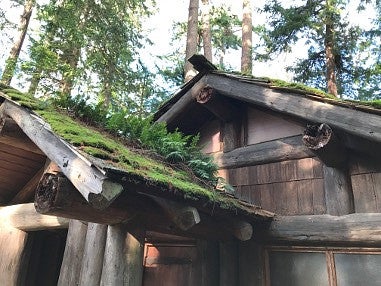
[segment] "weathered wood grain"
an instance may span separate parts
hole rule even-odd
[[[0,207],[0,226],[6,226],[15,228],[20,230],[27,231],[33,231],[49,229],[53,229],[68,228],[69,220],[65,218],[55,216],[47,215],[40,214],[36,211],[33,203],[28,203],[26,204],[22,204]]]
[[[116,225],[114,226],[108,226],[105,250],[104,255],[103,266],[100,285],[105,286],[142,286],[143,264],[143,255],[144,243],[141,235],[134,235],[128,232],[124,226],[120,225]]]
[[[78,285],[81,271],[82,262],[87,230],[87,225],[79,221],[75,220],[71,220],[69,224],[69,228],[66,243],[62,264],[58,281],[57,285],[59,286]]]
[[[45,168],[43,166],[26,184],[12,199],[10,203],[12,204],[16,204],[25,203],[31,201],[34,196],[35,191],[42,176],[44,172]]]
[[[219,76],[215,74],[207,74],[204,78],[205,83],[209,85],[221,93],[232,98],[250,103],[283,113],[312,122],[325,122],[333,127],[344,130],[350,134],[352,134],[375,141],[381,142],[381,116],[323,102],[315,101],[297,94],[288,91],[285,97],[285,92],[281,92],[262,86],[236,80],[231,78]]]
[[[158,197],[150,196],[164,211],[170,220],[179,228],[184,231],[188,230],[201,221],[200,216],[196,208],[189,206],[180,204],[176,202],[163,199]]]
[[[370,245],[381,246],[381,213],[357,213],[343,216],[320,215],[304,216],[277,216],[271,223],[268,229],[257,233],[257,238],[263,239],[267,241],[279,241],[287,243],[332,243],[345,245],[346,244],[358,244],[370,246]]]
[[[287,138],[266,142],[239,148],[226,153],[218,153],[214,155],[215,160],[220,168],[238,167],[276,162],[287,160],[298,159],[309,157],[313,157],[314,155],[310,150],[301,143],[301,136],[295,136]]]
[[[246,286],[260,286],[264,285],[264,269],[263,254],[262,245],[259,244],[252,240],[249,241],[240,243],[239,244],[239,284],[235,284],[233,285]]]
[[[334,168],[324,165],[323,168],[324,180],[325,200],[326,204],[327,214],[336,215],[343,215],[352,213],[355,211],[354,206],[353,193],[349,175],[347,170],[343,169]]]
[[[366,174],[351,175],[351,179],[353,188],[354,202],[356,212],[360,213],[373,212],[381,212],[381,173],[370,173]]]
[[[328,124],[322,123],[323,124],[308,125],[304,132],[303,138],[303,143],[316,154],[325,165],[329,167],[342,168],[346,166],[347,162],[347,153],[344,144],[341,142],[332,129]]]
[[[27,243],[28,233],[14,228],[4,226],[0,226],[0,251],[1,255],[0,264],[0,285],[23,285],[26,272],[26,269],[22,269],[27,265],[24,264],[28,258],[28,252],[31,250]]]
[[[84,286],[93,285],[99,285],[101,277],[103,262],[105,246],[106,243],[107,225],[103,225],[94,223],[88,223],[86,238],[84,249],[80,276],[78,285]]]
[[[25,109],[9,101],[5,101],[0,108],[0,115],[4,117],[8,116],[13,119],[28,137],[41,149],[42,149],[48,158],[56,163],[75,186],[77,189],[89,203],[99,208],[105,208],[120,194],[123,189],[121,185],[109,181],[106,176],[82,156],[72,147],[66,143],[49,129],[46,123],[36,116]]]
[[[44,154],[26,135],[21,129],[12,119],[8,118],[0,118],[0,142],[26,151],[36,153],[42,155]]]
[[[220,286],[225,286],[238,285],[239,281],[238,273],[239,269],[238,256],[238,242],[227,242],[225,243],[220,243],[219,246],[220,276]]]

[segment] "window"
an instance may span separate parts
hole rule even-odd
[[[307,285],[312,286],[316,285],[321,286],[356,286],[360,285],[375,286],[381,285],[381,255],[381,249],[373,249],[325,248],[303,248],[295,247],[291,248],[271,247],[266,250],[266,285],[276,286],[280,285],[285,286],[300,286]]]

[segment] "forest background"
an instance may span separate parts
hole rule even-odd
[[[291,80],[324,90],[333,97],[356,100],[381,101],[381,6],[378,0],[360,1],[356,0],[240,1],[194,0],[163,1],[119,0],[3,0],[0,9],[0,40],[2,45],[0,63],[1,83],[3,87],[12,85],[90,124],[97,125],[146,148],[155,150],[172,162],[186,162],[198,176],[209,181],[214,180],[215,166],[196,149],[197,139],[177,133],[169,133],[164,126],[152,126],[149,116],[183,83],[192,77],[192,68],[185,60],[194,54],[200,53],[222,70],[260,77],[267,76]]]

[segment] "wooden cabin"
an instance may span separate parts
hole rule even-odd
[[[247,242],[239,242],[236,250],[227,254],[220,250],[220,259],[229,256],[231,271],[229,275],[220,274],[220,280],[212,285],[305,285],[330,286],[381,285],[381,154],[381,110],[371,106],[348,101],[333,99],[318,91],[300,86],[294,86],[266,79],[259,79],[218,71],[200,55],[189,59],[200,73],[160,108],[155,117],[158,122],[166,122],[170,129],[178,129],[188,134],[199,134],[204,151],[214,157],[220,168],[220,173],[235,189],[235,195],[240,199],[275,213],[275,217],[269,226],[254,229],[253,238]]]
[[[121,140],[69,116],[67,112],[57,110],[43,102],[5,86],[0,86],[0,265],[0,285],[39,285],[108,285],[148,286],[159,285],[216,285],[220,275],[229,275],[231,264],[238,242],[252,239],[253,229],[267,225],[273,217],[272,213],[222,192],[217,192],[202,184],[191,175],[155,158],[150,157],[147,152],[129,147]],[[228,254],[219,256],[220,251]]]

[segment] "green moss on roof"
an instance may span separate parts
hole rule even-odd
[[[51,127],[54,132],[83,152],[99,159],[105,160],[116,168],[135,175],[143,177],[146,181],[155,183],[164,184],[182,192],[184,198],[193,199],[206,199],[216,203],[221,207],[231,209],[235,209],[237,205],[236,201],[224,197],[219,193],[195,183],[192,179],[192,175],[180,170],[177,170],[165,163],[150,158],[141,151],[137,150],[133,151],[127,147],[118,139],[103,131],[87,125],[82,122],[78,122],[65,113],[53,108],[46,103],[28,95],[20,92],[7,86],[1,85],[0,90],[10,99],[19,103],[19,104],[32,110],[43,118]]]

